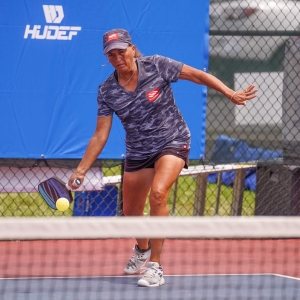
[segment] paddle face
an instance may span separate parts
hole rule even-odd
[[[52,209],[57,210],[56,205],[56,201],[60,198],[64,198],[68,199],[70,203],[73,201],[73,197],[71,191],[67,189],[66,185],[63,181],[56,177],[52,177],[42,182],[38,185],[38,190],[41,195],[46,202]]]

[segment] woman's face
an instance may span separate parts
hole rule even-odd
[[[107,55],[108,60],[117,71],[118,72],[129,72],[136,68],[135,67],[133,63],[134,61],[135,50],[135,46],[131,45],[132,46],[129,46],[125,49],[114,49],[108,52]]]

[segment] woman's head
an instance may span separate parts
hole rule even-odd
[[[113,29],[103,34],[103,51],[105,55],[107,55],[108,60],[112,65],[118,72],[126,72],[131,71],[135,68],[134,63],[136,58],[141,56],[141,54],[137,48],[132,43],[131,37],[127,31],[123,29]]]
[[[107,55],[109,51],[116,49],[123,50],[127,49],[129,47],[133,47],[134,53],[134,58],[141,57],[142,55],[135,45],[133,45],[131,37],[127,30],[119,28],[115,29],[113,29],[103,34],[103,52],[106,56]]]

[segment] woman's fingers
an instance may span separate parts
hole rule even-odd
[[[246,106],[246,100],[250,100],[254,98],[256,98],[257,89],[253,89],[256,87],[254,85],[250,84],[247,88],[242,91],[239,91],[235,93],[231,100],[234,104]]]

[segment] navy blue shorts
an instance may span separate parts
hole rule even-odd
[[[189,161],[188,157],[190,150],[188,149],[168,148],[166,148],[151,157],[143,160],[131,160],[126,158],[125,161],[125,171],[128,172],[132,172],[140,170],[146,168],[154,168],[154,165],[157,160],[161,157],[165,155],[172,155],[180,158],[184,160],[185,164],[183,168],[188,169],[188,165]]]

